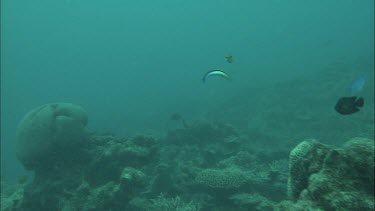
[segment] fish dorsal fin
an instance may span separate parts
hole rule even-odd
[[[364,98],[363,97],[359,97],[357,100],[356,98],[355,105],[359,107],[363,107],[364,103]]]

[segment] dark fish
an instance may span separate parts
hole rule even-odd
[[[170,116],[170,120],[173,121],[181,122],[182,126],[185,128],[189,127],[188,126],[188,125],[183,117],[178,113],[174,113]],[[168,123],[167,126],[168,128]]]
[[[228,63],[232,63],[233,61],[233,56],[230,54],[228,54],[225,58]]]
[[[335,110],[339,113],[343,115],[346,115],[354,113],[359,111],[359,108],[357,107],[363,107],[364,103],[364,99],[361,97],[351,96],[353,97],[343,97],[339,99],[335,106]]]

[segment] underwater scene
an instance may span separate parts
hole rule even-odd
[[[1,211],[272,211],[374,211],[374,0],[331,0],[252,0],[164,0],[160,1],[94,0],[1,0]]]

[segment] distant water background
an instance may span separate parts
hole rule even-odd
[[[373,107],[374,35],[374,0],[355,1],[351,0],[309,0],[305,1],[289,0],[257,0],[253,1],[245,0],[230,1],[218,0],[165,0],[161,1],[139,0],[135,1],[115,0],[1,0],[1,171],[3,180],[14,181],[25,172],[15,157],[14,144],[17,124],[28,111],[43,104],[53,102],[69,102],[80,105],[86,109],[89,115],[89,130],[100,132],[110,132],[117,135],[130,136],[141,132],[163,137],[166,131],[165,123],[172,113],[178,112],[188,119],[215,119],[241,127],[246,127],[238,118],[250,115],[252,102],[258,103],[259,96],[277,84],[284,83],[301,93],[308,86],[325,87],[325,83],[338,83],[344,92],[337,91],[333,94],[328,86],[315,93],[305,93],[309,96],[323,96],[320,105],[328,106],[330,113],[338,97],[344,95],[351,81],[365,73],[369,74],[364,90],[365,99]],[[228,82],[218,78],[211,78],[203,85],[202,78],[206,70],[221,68],[231,75],[233,80]],[[233,54],[234,62],[230,64],[223,58],[229,53]],[[239,112],[230,112],[230,107],[247,107]],[[302,103],[298,106],[314,110],[314,105]],[[279,98],[293,98],[293,92],[289,95],[284,92]],[[271,100],[265,106],[280,107]],[[321,115],[322,122],[329,117]],[[270,91],[274,97],[278,92]],[[324,73],[329,70],[327,78]],[[367,115],[363,112],[357,115]]]

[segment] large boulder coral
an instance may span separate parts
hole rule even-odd
[[[289,158],[289,173],[287,194],[290,199],[294,199],[298,198],[300,193],[308,186],[308,179],[310,175],[319,171],[322,165],[324,157],[325,157],[329,150],[330,149],[326,146],[313,139],[307,139],[298,144],[290,153]]]
[[[16,153],[17,157],[27,170],[35,170],[42,167],[48,168],[54,165],[59,153],[75,152],[74,149],[80,146],[87,136],[85,131],[85,127],[87,123],[87,113],[82,107],[68,103],[53,103],[40,106],[28,112],[18,125],[16,137]],[[66,153],[64,157],[69,157]]]
[[[333,148],[322,144],[313,140],[303,142],[293,149],[290,155],[290,174],[288,186],[290,201],[284,201],[277,206],[277,210],[374,210],[374,141],[364,138],[354,138],[345,143],[341,148]]]

